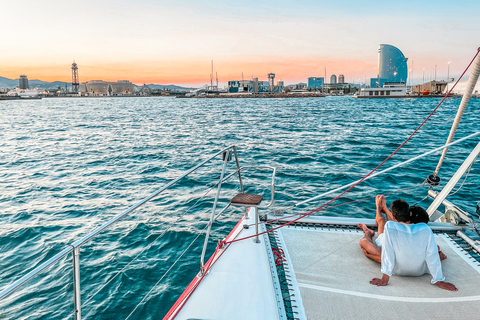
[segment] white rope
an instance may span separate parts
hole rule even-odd
[[[206,225],[205,227],[190,244],[182,253],[170,267],[156,283],[144,297],[136,306],[132,311],[127,317],[125,320],[128,320],[130,317],[137,309],[143,302],[154,289],[164,278],[176,264],[188,250],[199,237],[207,227]]]
[[[456,131],[458,127],[464,112],[467,105],[471,96],[480,74],[480,55],[477,55],[474,64],[469,80],[467,87],[463,96],[458,110],[453,124],[452,125],[446,144],[448,144],[452,141]],[[443,151],[434,173],[434,177],[437,176],[441,166],[448,150],[448,147],[443,150]]]
[[[437,152],[443,149],[457,144],[463,141],[471,138],[475,136],[480,135],[480,130],[470,135],[455,141],[456,142],[451,142],[442,146],[429,151],[421,155],[415,157],[393,166],[382,171],[379,171],[369,176],[362,181],[364,181],[385,173],[402,166]],[[292,208],[318,199],[325,196],[333,193],[347,188],[358,183],[360,181],[358,180],[351,183],[324,193],[297,203],[292,206]]]

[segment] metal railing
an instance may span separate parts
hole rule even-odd
[[[200,271],[202,275],[204,272],[204,260],[211,229],[213,223],[225,210],[229,208],[230,203],[225,207],[217,214],[215,214],[217,204],[226,167],[226,165],[230,158],[229,156],[224,157],[224,162],[220,179],[218,183],[217,192],[207,229],[206,235],[200,259]],[[273,204],[274,200],[274,195],[275,177],[276,169],[275,167],[262,165],[258,166],[248,166],[240,167],[237,159],[237,170],[229,175],[227,178],[236,173],[238,173],[241,190],[243,194],[244,190],[240,172],[244,169],[268,169],[273,171],[271,181],[271,195],[270,202],[265,205],[252,205],[253,207],[264,208],[268,208]],[[258,213],[257,211],[256,216],[255,226],[256,240],[258,243],[258,226],[259,222]],[[248,211],[246,211],[246,215],[248,216]],[[235,158],[237,158],[235,152]]]
[[[146,203],[152,200],[166,190],[177,183],[182,179],[195,171],[221,154],[223,154],[223,158],[224,162],[213,209],[214,213],[216,207],[222,182],[226,179],[237,173],[238,174],[241,191],[243,192],[243,184],[241,179],[239,162],[237,156],[236,147],[233,145],[219,151],[212,156],[198,164],[178,177],[123,212],[108,221],[90,233],[64,248],[63,250],[22,277],[11,284],[0,292],[0,300],[3,300],[27,282],[72,252],[73,264],[74,304],[75,311],[74,312],[76,320],[81,320],[81,305],[80,274],[80,247],[97,235],[140,207]],[[232,152],[234,153],[237,169],[224,179],[224,174],[227,162],[231,159]],[[226,210],[227,206],[216,217]]]

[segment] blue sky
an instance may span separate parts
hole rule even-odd
[[[0,54],[0,76],[16,77],[20,74],[28,74],[29,78],[68,80],[70,76],[69,66],[74,60],[79,64],[81,81],[96,79],[110,80],[129,79],[135,82],[160,83],[199,84],[209,82],[210,61],[215,60],[215,68],[221,82],[240,78],[243,71],[245,77],[266,78],[266,73],[273,72],[281,79],[289,83],[304,81],[310,76],[323,76],[326,68],[328,78],[332,73],[345,75],[347,81],[358,82],[377,75],[377,45],[384,43],[396,46],[409,58],[409,68],[413,68],[414,81],[433,78],[436,64],[437,78],[445,78],[450,60],[450,76],[458,76],[480,45],[478,34],[480,27],[480,1],[464,1],[460,4],[444,1],[367,1],[193,1],[181,0],[172,2],[147,0],[131,1],[108,0],[60,1],[37,1],[25,0],[20,3],[11,1],[2,4],[2,16],[0,27],[3,31]]]

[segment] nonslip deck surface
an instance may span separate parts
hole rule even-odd
[[[476,319],[480,313],[480,268],[478,262],[472,259],[445,235],[435,235],[436,241],[448,258],[441,263],[446,281],[454,283],[460,291],[457,292],[447,292],[430,283],[431,276],[427,274],[420,277],[408,277],[392,276],[387,287],[370,286],[369,281],[375,277],[381,277],[380,264],[366,258],[358,245],[358,241],[363,237],[363,232],[355,230],[305,229],[291,227],[279,229],[279,233],[288,251],[301,294],[307,319],[462,319]]]

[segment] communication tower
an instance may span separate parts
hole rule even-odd
[[[79,88],[79,84],[78,69],[77,65],[74,60],[71,67],[72,71],[72,92],[74,93],[78,93]]]

